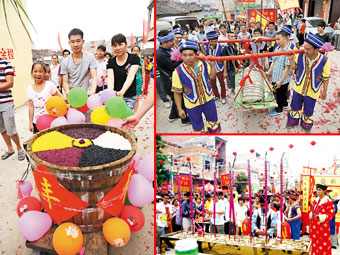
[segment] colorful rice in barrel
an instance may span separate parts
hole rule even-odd
[[[131,145],[128,139],[116,133],[99,129],[91,128],[72,128],[59,131],[53,131],[42,135],[36,139],[32,145],[32,150],[38,158],[45,161],[59,166],[68,167],[84,167],[95,166],[110,163],[118,160],[126,156],[131,151]]]

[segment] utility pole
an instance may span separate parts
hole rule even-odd
[[[226,22],[227,20],[224,4],[224,2],[225,1],[221,0],[223,11]]]

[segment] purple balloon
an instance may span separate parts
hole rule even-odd
[[[85,123],[85,115],[81,112],[73,108],[70,108],[67,113],[67,120],[69,124],[76,124]]]
[[[136,174],[132,175],[128,189],[128,198],[132,205],[136,206],[137,207],[142,207],[147,205],[151,203],[154,199],[154,190],[152,184],[140,174]]]
[[[51,126],[49,127],[55,127],[57,126],[69,124],[67,120],[64,116],[61,116],[57,118],[51,122]]]
[[[52,224],[52,220],[50,216],[46,213],[45,213],[38,211],[27,211],[29,212],[25,212],[20,218],[19,221],[19,225],[20,231],[24,238],[29,241],[35,241],[41,238],[50,228]]]
[[[106,90],[101,91],[100,96],[102,104],[105,104],[108,99],[114,96],[116,96],[115,90],[114,92],[112,89],[104,89]]]
[[[102,107],[103,105],[101,101],[100,96],[99,94],[94,94],[92,95],[88,98],[87,105],[90,110],[93,110],[98,107]]]

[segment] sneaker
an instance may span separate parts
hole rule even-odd
[[[174,120],[181,118],[178,116],[169,116],[168,119],[169,123],[170,122],[176,121]]]
[[[181,119],[181,123],[182,125],[186,125],[191,124],[189,117],[184,118],[186,119]]]
[[[289,105],[284,105],[286,106],[283,106],[284,111],[285,110],[289,109]]]
[[[215,97],[215,101],[218,101],[220,98],[219,97]]]
[[[282,112],[278,112],[274,109],[273,109],[269,111],[269,114],[272,115],[277,115],[282,114]]]
[[[294,127],[294,125],[292,125],[287,122],[286,127],[288,129],[290,129]]]
[[[170,102],[166,101],[168,102],[164,102],[164,106],[167,108],[170,108],[171,106]]]
[[[222,104],[226,104],[226,99],[224,98],[222,98]]]

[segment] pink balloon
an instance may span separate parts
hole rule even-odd
[[[148,181],[152,182],[154,179],[154,155],[155,154],[151,153],[149,154],[141,160],[137,168],[137,172],[145,177]]]
[[[69,124],[76,124],[85,123],[85,115],[81,112],[73,108],[70,108],[67,113],[66,117]]]
[[[140,158],[141,159],[138,153],[136,153],[132,159],[133,160],[135,160],[135,168],[137,168],[140,162]]]
[[[116,96],[116,94],[114,90],[110,89],[106,89],[100,92],[101,101],[104,105],[108,99],[114,96]]]
[[[37,118],[36,124],[39,131],[41,131],[50,127],[51,123],[55,118],[56,117],[54,117],[49,114],[45,114],[40,116]]]
[[[92,95],[88,98],[87,105],[90,110],[93,110],[98,107],[102,107],[104,105],[101,103],[100,96],[99,94],[94,94]]]
[[[52,121],[51,126],[51,127],[55,127],[57,126],[69,124],[67,120],[64,116],[61,116]]]
[[[25,196],[23,195],[30,196],[33,188],[32,189],[32,184],[28,181],[23,181],[23,182],[19,184],[18,198],[21,199]]]
[[[26,240],[33,241],[35,241],[41,238],[50,228],[52,224],[52,220],[50,216],[46,213],[41,212],[37,211],[28,211],[21,216],[19,220],[19,225],[20,231],[23,236]]]
[[[128,198],[131,204],[137,207],[142,207],[147,205],[151,203],[154,199],[154,190],[152,184],[140,174],[135,174],[133,175],[132,175],[128,189]]]
[[[105,125],[108,125],[114,127],[120,128],[122,123],[123,123],[123,120],[116,118],[111,118],[110,121]]]

